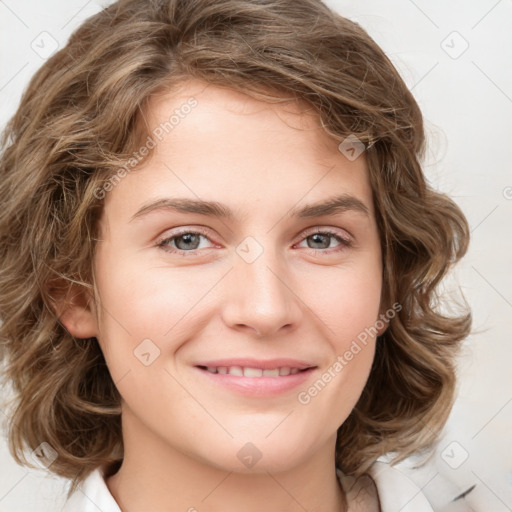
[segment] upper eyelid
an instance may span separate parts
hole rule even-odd
[[[174,233],[170,234],[164,234],[158,238],[157,245],[159,245],[166,241],[174,239],[182,235],[191,233],[193,234],[197,234],[204,237],[209,239],[212,243],[216,243],[212,239],[207,230],[203,228],[192,228],[182,229]]]
[[[316,226],[313,228],[308,228],[301,233],[301,237],[311,236],[312,234],[319,233],[321,234],[326,232],[334,236],[338,236],[343,239],[347,238],[351,240],[354,238],[351,233],[350,233],[345,229],[341,228],[327,227],[321,227],[323,226],[317,227]],[[347,233],[348,237],[345,237],[336,230],[341,230],[346,233]],[[314,229],[314,232],[309,230]]]

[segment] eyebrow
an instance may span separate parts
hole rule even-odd
[[[169,210],[181,213],[193,213],[233,221],[237,215],[227,206],[218,202],[187,198],[162,198],[142,206],[131,218],[129,222],[141,218],[154,211],[163,210]],[[361,200],[353,196],[347,194],[343,194],[315,203],[293,208],[289,211],[288,216],[302,218],[313,218],[322,216],[331,215],[347,211],[352,211],[369,216],[369,209]]]

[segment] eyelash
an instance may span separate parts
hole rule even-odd
[[[205,229],[198,228],[183,230],[158,242],[157,246],[167,252],[178,254],[184,257],[191,256],[198,256],[201,249],[197,249],[188,251],[172,248],[168,246],[169,242],[186,234],[201,235],[211,241]],[[330,254],[340,252],[352,246],[352,242],[347,238],[342,237],[339,233],[329,229],[325,229],[317,228],[315,231],[307,233],[300,241],[302,241],[313,235],[318,234],[329,235],[336,239],[340,244],[337,248],[325,249],[321,249],[305,248],[317,254]]]

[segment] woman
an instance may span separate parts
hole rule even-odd
[[[455,385],[454,359],[470,328],[470,314],[446,318],[434,305],[438,282],[465,253],[470,235],[465,217],[454,202],[427,186],[420,163],[425,148],[422,116],[416,102],[387,57],[363,29],[314,0],[276,1],[120,1],[83,23],[65,46],[37,72],[4,134],[0,194],[5,205],[0,218],[0,308],[5,376],[16,391],[10,433],[12,455],[21,462],[24,444],[51,471],[72,480],[66,510],[248,510],[313,511],[433,510],[423,493],[380,458],[393,453],[393,464],[433,447],[452,407]]]

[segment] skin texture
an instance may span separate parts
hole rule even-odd
[[[66,328],[76,337],[97,337],[113,379],[122,397],[125,458],[119,472],[107,480],[107,485],[124,512],[192,510],[203,512],[260,511],[264,499],[265,510],[325,512],[344,509],[343,493],[337,481],[334,466],[336,431],[352,410],[366,383],[374,355],[376,339],[370,337],[367,344],[306,406],[298,401],[297,394],[309,388],[349,347],[359,334],[379,319],[382,280],[381,251],[364,154],[351,162],[322,130],[319,119],[306,104],[292,102],[270,105],[231,90],[190,80],[179,89],[153,98],[145,117],[148,127],[156,127],[192,96],[199,102],[158,144],[136,170],[130,173],[106,195],[95,262],[97,304],[75,301],[61,317]],[[308,361],[317,366],[304,385],[272,397],[247,396],[211,383],[194,365],[200,360],[250,356],[257,359],[288,357]],[[234,210],[234,220],[162,209],[131,220],[132,216],[151,201],[171,197],[219,201]],[[346,193],[366,204],[369,214],[351,210],[314,218],[290,217],[289,210]],[[192,230],[203,227],[208,238],[201,236],[195,255],[168,252],[157,244],[184,228]],[[143,365],[133,352],[147,338],[161,352],[149,366]],[[253,237],[263,251],[251,264],[236,252],[247,237]],[[256,447],[262,458],[250,469],[236,455],[248,441]],[[351,241],[350,248],[332,236],[313,243],[311,233],[328,229]],[[188,247],[177,238],[166,243],[169,249]],[[157,350],[150,343],[151,358]]]

